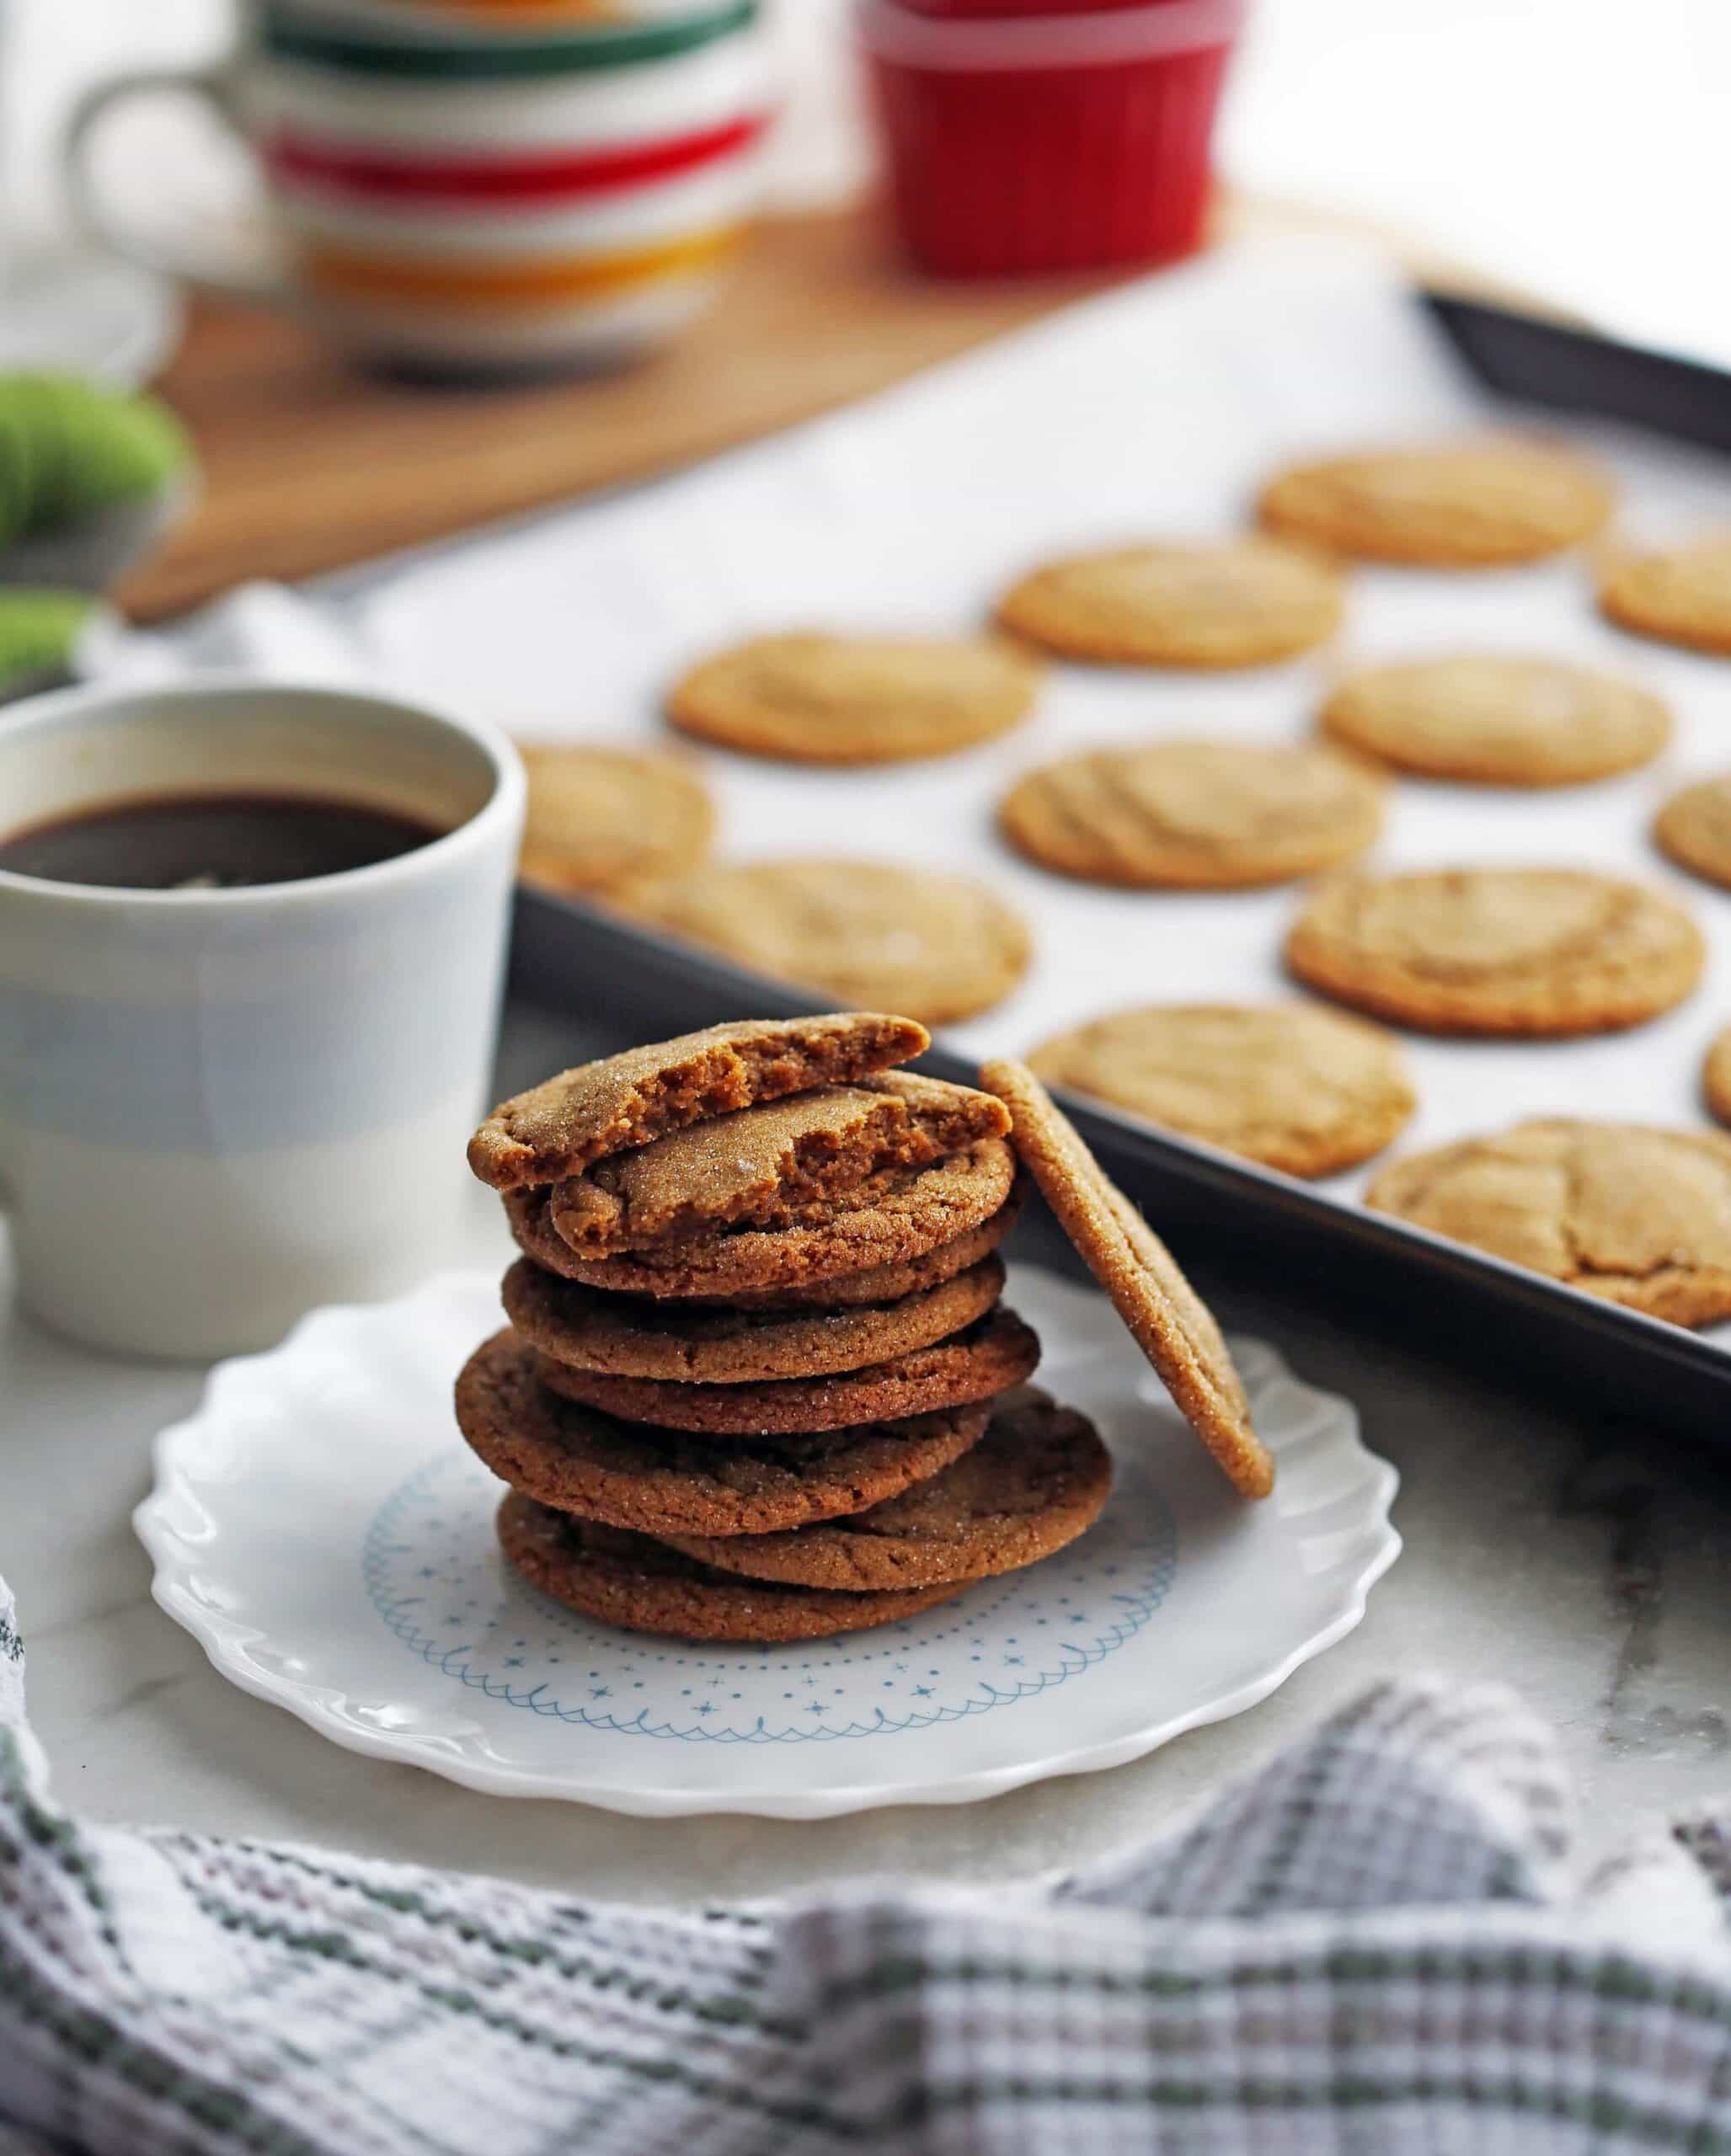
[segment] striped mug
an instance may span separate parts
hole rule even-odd
[[[65,147],[70,190],[86,227],[107,246],[205,289],[288,304],[350,347],[385,362],[446,371],[510,371],[606,362],[660,343],[697,313],[712,292],[751,211],[770,96],[757,0],[708,0],[703,12],[670,15],[661,0],[614,0],[621,19],[603,25],[552,0],[539,7],[403,5],[403,0],[253,0],[235,55],[206,72],[142,71],[99,85],[73,114]],[[249,146],[264,179],[269,216],[257,233],[218,250],[161,232],[104,184],[97,136],[119,102],[166,91],[191,91],[209,100]]]

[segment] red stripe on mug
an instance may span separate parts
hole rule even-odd
[[[763,133],[767,116],[761,114],[676,137],[579,153],[526,157],[430,157],[387,156],[282,129],[265,145],[264,156],[271,174],[285,182],[315,183],[363,198],[493,201],[584,198],[680,174],[724,158],[751,146]]]

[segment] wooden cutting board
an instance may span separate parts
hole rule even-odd
[[[899,264],[875,214],[853,211],[772,221],[756,235],[719,307],[672,349],[635,369],[585,379],[495,389],[420,387],[371,376],[348,365],[286,318],[257,309],[196,302],[184,343],[159,386],[190,426],[203,460],[205,487],[198,508],[119,595],[135,618],[153,619],[188,609],[249,578],[304,579],[585,493],[645,479],[858,398],[1100,288],[1106,279],[1022,285],[951,285],[922,279]],[[1314,229],[1323,221],[1272,205],[1224,202],[1215,221],[1221,233]]]

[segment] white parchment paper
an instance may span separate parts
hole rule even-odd
[[[1396,274],[1358,248],[1311,242],[1244,248],[1085,305],[890,393],[644,492],[475,541],[395,574],[360,601],[355,620],[394,686],[489,714],[525,739],[655,741],[660,689],[694,655],[746,632],[797,625],[967,629],[1011,575],[1045,554],[1077,546],[1232,529],[1269,465],[1321,446],[1433,433],[1516,416],[1488,405]],[[1295,890],[1200,896],[1118,893],[1065,882],[1025,866],[994,836],[992,806],[1017,774],[1073,748],[1191,733],[1257,741],[1303,739],[1329,679],[1362,659],[1491,647],[1600,659],[1649,683],[1675,702],[1678,737],[1663,761],[1624,780],[1536,794],[1402,782],[1376,859],[1386,867],[1546,862],[1635,873],[1681,895],[1712,939],[1710,978],[1683,1009],[1633,1033],[1560,1045],[1412,1043],[1422,1105],[1403,1150],[1556,1111],[1697,1124],[1699,1063],[1710,1037],[1731,1019],[1731,896],[1672,872],[1646,836],[1655,806],[1680,782],[1731,764],[1731,665],[1624,639],[1596,620],[1584,565],[1571,561],[1504,574],[1358,573],[1346,636],[1322,659],[1226,677],[1055,668],[1036,717],[1006,739],[948,760],[853,773],[803,770],[714,753],[703,760],[724,808],[723,847],[738,857],[825,850],[953,868],[994,883],[1026,912],[1039,938],[1036,965],[1012,1000],[948,1037],[964,1053],[1019,1052],[1074,1021],[1140,1001],[1253,999],[1290,992],[1278,957]],[[1641,436],[1592,433],[1627,489],[1625,525],[1650,531],[1731,514],[1731,466]],[[1333,1186],[1355,1196],[1364,1172]]]

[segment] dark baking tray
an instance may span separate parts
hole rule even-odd
[[[1602,1301],[1103,1108],[1071,1101],[1073,1116],[1110,1172],[1219,1293],[1230,1318],[1234,1273],[1277,1281],[1293,1305],[1346,1308],[1397,1356],[1409,1342],[1496,1375],[1632,1417],[1643,1428],[1667,1428],[1731,1448],[1731,1352],[1723,1345]],[[616,1046],[744,1015],[792,1015],[827,1005],[578,902],[523,889],[517,899],[511,982],[514,999],[544,1011],[554,1039],[561,1011]],[[1502,398],[1608,419],[1718,450],[1731,450],[1731,377],[1706,366],[1483,304],[1432,294],[1425,302],[1473,371]],[[936,1048],[922,1067],[957,1080],[973,1075],[963,1059]],[[1039,1256],[1060,1257],[1045,1235]]]

